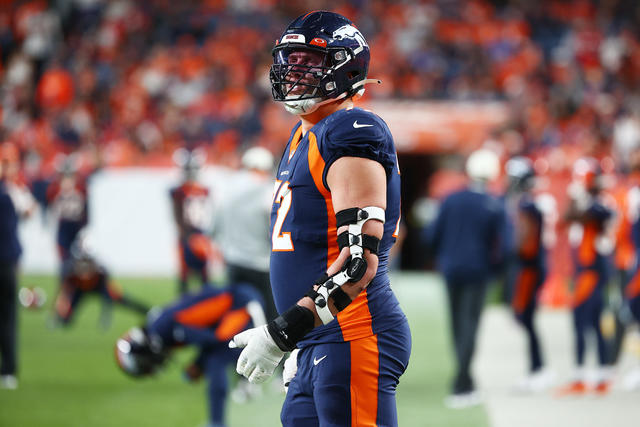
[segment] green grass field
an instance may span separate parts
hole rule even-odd
[[[181,370],[194,354],[188,349],[178,351],[171,364],[156,377],[138,381],[130,379],[119,371],[113,358],[113,345],[117,337],[127,329],[143,320],[137,315],[116,306],[111,327],[105,331],[99,327],[99,305],[97,300],[89,299],[81,305],[74,325],[67,329],[51,329],[46,325],[56,285],[54,276],[25,276],[21,278],[21,286],[37,285],[45,288],[49,299],[44,310],[20,310],[19,387],[16,391],[0,390],[0,426],[15,427],[45,426],[50,427],[122,426],[195,427],[205,425],[206,416],[204,383],[188,384],[182,380]],[[409,369],[401,379],[397,396],[400,426],[420,426],[482,427],[489,425],[484,407],[455,411],[446,409],[442,403],[447,391],[452,366],[442,286],[434,276],[422,274],[399,274],[393,278],[394,288],[410,321],[413,339],[413,349]],[[279,426],[279,412],[284,396],[266,384],[261,398],[242,405],[229,401],[228,412],[229,427]],[[128,293],[154,305],[170,303],[175,294],[175,282],[170,279],[122,279],[118,281]]]

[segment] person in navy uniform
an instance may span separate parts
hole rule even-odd
[[[183,148],[176,151],[174,158],[175,162],[183,169],[183,182],[169,191],[172,203],[172,210],[178,233],[179,267],[179,291],[183,294],[187,292],[189,275],[193,273],[197,274],[202,285],[209,283],[208,265],[212,252],[212,245],[205,233],[210,198],[209,189],[197,182],[197,173],[204,161],[204,153],[198,150],[187,150]]]
[[[543,241],[544,221],[543,212],[537,204],[533,194],[536,174],[531,161],[524,157],[515,157],[506,162],[505,169],[509,184],[507,198],[515,211],[507,215],[514,228],[515,269],[512,283],[508,283],[511,308],[516,319],[526,333],[529,364],[528,375],[517,384],[517,390],[523,392],[540,391],[549,385],[551,378],[550,372],[544,369],[544,361],[539,336],[535,327],[534,318],[537,308],[538,294],[546,278],[546,252]]]
[[[228,390],[227,367],[235,362],[241,350],[228,348],[228,341],[237,333],[247,328],[265,323],[262,298],[257,290],[246,284],[239,283],[223,288],[217,288],[206,286],[196,293],[183,296],[177,301],[161,309],[152,309],[144,326],[131,328],[116,342],[115,351],[117,364],[125,373],[137,378],[151,375],[159,371],[177,348],[188,346],[197,347],[199,351],[195,361],[187,367],[184,373],[186,380],[196,381],[205,376],[208,382],[207,388],[209,417],[209,427],[223,427],[225,423],[225,409]]]
[[[631,277],[623,286],[621,290],[623,301],[622,307],[624,308],[625,319],[623,332],[631,323],[640,324],[640,263],[636,262],[634,268],[631,272]],[[633,243],[636,257],[640,256],[640,184],[636,181],[629,191],[628,218],[630,222],[630,238]],[[632,391],[640,389],[640,365],[636,364],[622,377],[622,387],[627,390]],[[640,154],[640,151],[634,154]]]
[[[57,173],[47,188],[46,194],[47,204],[58,216],[58,221],[56,239],[59,256],[62,264],[70,255],[71,249],[77,237],[87,225],[89,220],[89,202],[88,183],[91,176],[97,169],[89,173],[81,173],[79,169],[79,159],[77,154],[60,154],[57,160]]]
[[[274,61],[270,73],[273,97],[300,120],[294,127],[278,168],[271,217],[271,243],[270,278],[277,310],[281,314],[264,326],[246,331],[234,337],[231,346],[244,347],[235,369],[256,384],[270,377],[286,352],[292,351],[296,369],[284,369],[285,381],[289,388],[281,413],[283,426],[350,425],[398,425],[395,398],[397,384],[408,364],[411,347],[409,324],[391,288],[388,273],[389,252],[396,239],[400,215],[400,174],[393,139],[385,122],[373,113],[354,107],[353,101],[363,93],[364,85],[379,81],[367,79],[370,50],[364,37],[351,21],[333,12],[315,11],[298,17],[286,28],[273,50]]]
[[[18,264],[22,251],[18,233],[18,215],[8,187],[10,178],[14,171],[19,169],[19,155],[17,149],[11,144],[4,142],[0,144],[0,388],[13,389],[18,387],[17,370],[17,282]]]
[[[606,205],[602,192],[602,173],[598,161],[592,158],[583,158],[576,161],[574,168],[574,181],[568,189],[571,200],[564,219],[571,224],[569,231],[569,241],[571,245],[574,264],[574,278],[572,299],[573,321],[575,337],[575,357],[576,371],[571,382],[557,391],[557,395],[580,394],[587,391],[586,376],[584,366],[587,343],[587,334],[591,332],[595,336],[599,366],[594,390],[598,393],[607,393],[610,387],[611,373],[608,367],[608,351],[600,325],[600,320],[604,305],[604,291],[610,276],[610,258],[614,245],[612,231],[613,210]]]
[[[120,288],[111,278],[107,270],[98,261],[87,247],[86,237],[82,236],[77,238],[62,268],[62,286],[54,304],[56,325],[67,326],[71,324],[77,309],[78,304],[88,295],[96,295],[101,297],[102,304],[101,325],[106,328],[110,325],[112,304],[117,304],[139,313],[145,316],[150,307],[124,294]]]
[[[489,281],[495,275],[503,257],[503,250],[501,233],[504,229],[505,213],[503,204],[495,197],[487,193],[487,183],[497,178],[500,171],[499,159],[496,154],[487,149],[478,149],[469,156],[466,163],[466,171],[470,181],[467,188],[451,194],[442,202],[436,218],[427,231],[427,238],[431,253],[435,254],[438,268],[443,275],[446,282],[451,324],[452,337],[456,358],[456,371],[451,387],[451,393],[445,401],[446,405],[453,408],[472,406],[481,402],[471,374],[471,364],[475,349],[476,335],[483,307]]]

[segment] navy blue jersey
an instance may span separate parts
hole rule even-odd
[[[172,200],[175,220],[179,228],[181,234],[196,232],[203,232],[206,227],[207,213],[207,206],[209,202],[209,190],[205,187],[194,181],[187,181],[178,186],[171,189],[170,194]]]
[[[614,212],[598,200],[594,199],[588,208],[582,214],[579,220],[582,227],[581,237],[574,253],[575,261],[579,269],[584,268],[605,268],[607,253],[603,253],[597,242],[606,234],[608,222],[613,218]]]
[[[0,262],[6,262],[13,263],[17,262],[21,254],[22,249],[18,239],[18,218],[15,207],[4,182],[0,179]]]
[[[387,203],[385,215],[384,233],[380,243],[378,272],[372,282],[357,298],[330,323],[312,330],[298,346],[313,342],[333,342],[348,341],[369,336],[404,320],[404,316],[389,285],[388,272],[389,251],[395,241],[400,215],[400,175],[392,136],[385,122],[373,113],[357,108],[338,111],[326,117],[314,126],[303,136],[300,122],[294,128],[278,168],[271,217],[272,251],[270,265],[271,282],[277,310],[282,313],[304,296],[316,279],[322,275],[338,256],[336,219],[330,190],[326,181],[327,172],[334,161],[342,157],[359,157],[374,160],[384,167],[387,177]]]
[[[496,198],[485,193],[465,189],[449,195],[443,202],[436,219],[429,229],[429,243],[437,257],[438,267],[448,281],[486,281],[491,275],[496,267],[502,260],[504,250],[501,233],[504,229],[505,213],[503,204]]]
[[[90,264],[86,272],[79,272],[77,267],[78,262],[71,257],[63,262],[62,269],[62,280],[64,284],[72,288],[87,292],[104,288],[109,284],[109,276],[105,268],[99,265]]]
[[[225,288],[203,287],[201,291],[196,294],[183,297],[177,302],[161,310],[160,314],[151,318],[147,325],[147,329],[149,333],[160,337],[165,346],[170,346],[187,344],[206,345],[218,343],[226,344],[234,335],[247,328],[251,321],[247,308],[248,302],[255,301],[263,305],[263,300],[259,293],[250,285],[238,284]],[[208,331],[205,336],[192,331]]]
[[[521,198],[518,207],[518,222],[520,233],[518,241],[518,258],[523,265],[540,267],[538,268],[544,268],[545,264],[545,251],[542,240],[544,221],[542,212],[530,196],[526,195]]]

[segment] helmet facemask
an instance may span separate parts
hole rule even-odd
[[[294,114],[307,114],[313,112],[322,104],[344,98],[351,94],[346,91],[341,94],[337,93],[338,87],[334,71],[349,62],[354,56],[345,48],[328,49],[296,44],[284,44],[276,47],[273,52],[274,62],[270,71],[270,78],[272,86],[272,92],[274,100],[284,102],[285,109]]]

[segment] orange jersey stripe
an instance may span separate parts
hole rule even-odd
[[[328,250],[327,255],[327,268],[336,260],[339,254],[339,249],[337,241],[337,234],[336,219],[330,191],[325,188],[323,181],[323,174],[325,166],[325,162],[321,155],[317,143],[316,135],[309,131],[308,141],[309,139],[308,158],[309,169],[317,189],[324,196],[327,212],[327,218],[328,222],[327,233]]]
[[[302,126],[300,126],[295,132],[289,147],[288,161],[290,161],[296,151],[302,136]]]
[[[573,307],[577,307],[589,298],[592,294],[597,284],[599,276],[597,272],[588,270],[580,273],[576,280],[576,284],[575,289],[573,295]]]
[[[535,285],[537,277],[537,272],[535,269],[525,268],[520,273],[517,279],[517,284],[514,298],[512,302],[513,310],[518,314],[522,314],[531,301],[534,295]]]
[[[598,231],[596,226],[592,223],[585,223],[583,229],[583,236],[582,240],[578,249],[578,259],[581,265],[588,266],[592,264],[595,260],[597,255],[596,250],[595,243],[598,235]]]
[[[235,310],[228,313],[222,318],[219,325],[216,329],[215,334],[216,338],[221,341],[228,341],[235,335],[243,330],[248,324],[250,320],[250,316],[246,308]]]
[[[351,383],[350,387],[351,395],[351,414],[353,426],[376,426],[378,405],[379,354],[376,334],[372,336],[350,342],[351,360]]]
[[[625,295],[628,299],[632,299],[640,295],[640,271],[638,271],[627,285],[625,291]]]
[[[220,319],[230,308],[232,304],[232,296],[228,293],[224,293],[200,302],[182,310],[177,312],[175,316],[177,321],[187,326],[202,327],[210,326]]]
[[[538,223],[529,216],[520,214],[521,227],[524,231],[518,254],[524,259],[533,259],[538,255],[539,249],[539,242],[540,228]]]
[[[211,243],[207,236],[200,234],[194,234],[189,237],[188,242],[189,247],[194,254],[201,260],[205,261],[209,259],[213,251]]]
[[[367,293],[366,289],[360,293],[356,299],[337,315],[337,319],[339,324],[345,341],[350,341],[367,337],[373,335],[372,326],[372,318],[369,310]]]

